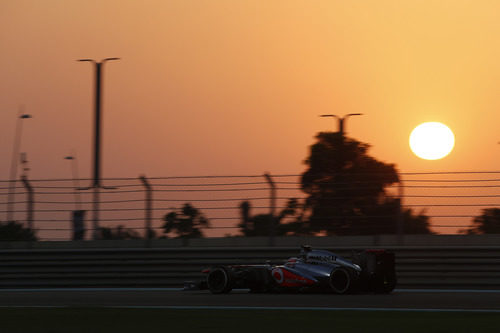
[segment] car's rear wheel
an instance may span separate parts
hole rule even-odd
[[[209,273],[207,277],[207,285],[209,290],[214,294],[229,293],[232,289],[234,279],[231,271],[229,268],[222,266],[218,267],[214,267]]]
[[[331,272],[330,277],[330,286],[333,292],[337,294],[344,294],[348,292],[351,286],[352,280],[350,272],[346,269],[341,267],[340,268],[336,268]]]

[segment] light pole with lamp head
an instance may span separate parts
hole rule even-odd
[[[10,173],[8,193],[7,206],[6,222],[9,222],[13,220],[13,203],[15,195],[14,191],[15,185],[17,181],[17,165],[22,135],[23,124],[23,120],[32,118],[32,115],[22,113],[22,107],[19,111],[17,119],[15,132],[14,137],[13,151],[11,160]]]
[[[340,150],[340,158],[343,159],[345,148],[345,123],[347,119],[351,116],[355,116],[362,115],[361,113],[351,113],[342,117],[332,114],[324,114],[319,116],[322,117],[328,117],[337,118],[338,120],[338,131],[340,134],[340,141],[341,145]],[[342,213],[342,218],[340,218],[344,221],[341,223],[345,224],[345,222],[346,218],[344,213],[345,209],[344,203],[343,205],[342,203],[340,208]],[[342,177],[342,175],[339,176]]]
[[[95,111],[94,142],[94,149],[93,172],[93,181],[90,187],[80,189],[83,190],[94,189],[93,202],[93,238],[95,239],[99,238],[99,189],[112,189],[112,187],[106,187],[101,184],[101,136],[102,120],[101,108],[102,102],[101,93],[102,87],[101,83],[102,71],[102,66],[108,61],[119,60],[120,58],[112,57],[114,58],[106,58],[99,62],[92,59],[82,59],[76,60],[82,62],[92,62],[95,66]]]
[[[75,209],[80,211],[81,207],[81,196],[79,192],[76,190],[80,189],[78,171],[78,167],[75,154],[70,155],[66,156],[63,159],[71,161],[71,168],[73,181],[73,185],[75,190]]]
[[[338,120],[339,133],[344,137],[345,133],[345,122],[349,116],[357,116],[364,115],[361,113],[350,113],[352,114],[348,114],[343,117],[340,117],[336,115],[332,114],[324,114],[319,116],[322,117],[330,117],[337,118]]]
[[[78,190],[80,190],[79,182],[78,167],[76,159],[76,155],[74,152],[70,155],[63,158],[66,160],[71,161],[71,168],[72,174],[75,199],[75,210],[72,211],[72,240],[84,240],[85,228],[84,223],[85,211],[81,209],[81,196]]]

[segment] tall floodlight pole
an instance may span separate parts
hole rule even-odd
[[[94,142],[93,176],[93,181],[90,187],[84,189],[94,189],[93,198],[93,238],[96,239],[99,237],[99,190],[102,188],[108,188],[101,185],[101,136],[102,120],[101,108],[102,100],[101,95],[102,87],[101,83],[102,71],[102,67],[106,61],[119,60],[120,58],[112,57],[114,58],[106,58],[99,62],[92,59],[79,59],[78,61],[94,63],[95,69],[95,111]]]
[[[23,114],[21,108],[18,114],[15,131],[13,149],[11,161],[8,194],[7,204],[7,208],[6,221],[8,222],[13,220],[13,205],[15,193],[14,192],[16,182],[17,172],[17,165],[22,135],[23,124],[23,120],[26,119],[32,118],[32,116],[28,114]]]
[[[353,116],[364,115],[361,113],[350,113],[352,114],[348,114],[343,117],[340,117],[336,115],[332,114],[324,114],[319,116],[322,117],[330,117],[337,118],[338,120],[338,131],[344,138],[345,132],[345,123],[348,117]]]

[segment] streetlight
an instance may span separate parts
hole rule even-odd
[[[344,144],[345,142],[345,122],[350,116],[354,116],[363,115],[360,113],[351,113],[342,117],[332,114],[324,114],[319,117],[330,117],[338,119],[338,124],[340,136],[340,143],[341,143],[339,156],[340,160],[344,163],[345,159],[345,152],[346,148]],[[346,205],[344,202],[340,202],[340,207],[342,223],[345,224],[346,222],[346,214],[344,213],[346,209]],[[343,173],[341,170],[336,177],[338,181],[342,182],[344,177]]]
[[[16,181],[17,173],[17,164],[21,141],[23,125],[23,120],[26,119],[32,118],[32,115],[22,113],[22,107],[18,113],[15,132],[14,136],[14,140],[12,156],[11,160],[10,173],[8,194],[7,205],[7,211],[6,222],[9,222],[13,220],[13,203],[15,195],[14,190]]]
[[[71,168],[73,181],[75,200],[75,210],[72,211],[72,229],[73,231],[72,240],[84,240],[85,228],[84,223],[85,211],[81,209],[81,196],[79,190],[80,190],[79,181],[78,171],[78,167],[76,159],[76,155],[74,152],[70,155],[63,158],[72,162],[71,164],[72,166]]]
[[[102,121],[101,108],[102,102],[101,95],[102,89],[101,85],[102,77],[102,67],[106,61],[119,60],[120,58],[112,57],[114,58],[104,58],[101,62],[97,62],[92,59],[82,59],[76,60],[82,62],[92,62],[95,66],[95,115],[94,138],[94,171],[93,184],[89,187],[92,188],[101,187],[100,182],[100,168],[101,146],[101,137]]]
[[[345,129],[345,121],[346,121],[348,117],[353,116],[364,115],[361,113],[350,113],[352,114],[348,114],[343,117],[340,117],[336,115],[332,114],[324,114],[319,116],[322,117],[331,117],[336,118],[338,119],[339,133],[344,137],[345,132],[344,127]]]
[[[66,156],[63,158],[66,160],[72,161],[71,166],[72,175],[74,188],[75,190],[75,209],[80,211],[81,207],[81,196],[79,192],[77,191],[80,187],[79,184],[78,167],[75,154],[73,153],[72,155]]]
[[[121,58],[114,57],[110,58],[106,58],[99,62],[92,59],[82,59],[76,60],[82,62],[92,62],[95,66],[95,117],[94,136],[94,140],[93,183],[89,187],[83,189],[94,189],[93,198],[93,230],[94,228],[93,238],[97,239],[99,235],[99,188],[108,189],[110,188],[101,185],[101,172],[100,167],[101,163],[100,159],[101,155],[101,117],[102,119],[101,110],[101,103],[102,105],[101,96],[101,80],[102,72],[101,70],[104,63],[108,61],[118,60]]]

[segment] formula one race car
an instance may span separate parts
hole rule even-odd
[[[206,280],[197,285],[196,289],[208,289],[215,294],[228,293],[234,288],[248,289],[252,292],[308,291],[327,291],[339,294],[354,292],[364,292],[389,293],[395,288],[396,280],[394,254],[385,250],[366,250],[353,256],[353,262],[326,250],[313,250],[308,246],[303,246],[299,256],[290,258],[282,265],[244,265],[216,266],[202,271],[207,274]],[[194,284],[187,283],[184,289],[193,289]]]

